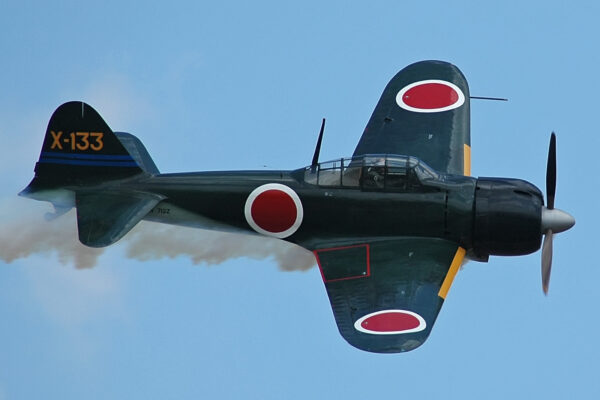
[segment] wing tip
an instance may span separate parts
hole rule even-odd
[[[426,337],[421,340],[419,339],[412,339],[408,338],[399,342],[395,340],[395,343],[385,344],[380,344],[373,340],[365,341],[358,343],[349,340],[345,338],[349,344],[357,349],[373,353],[383,354],[388,353],[401,353],[414,350],[421,346],[425,341]]]
[[[373,353],[401,353],[414,350],[421,346],[428,338],[431,330],[429,326],[422,331],[413,333],[402,333],[390,335],[376,335],[355,331],[351,333],[339,331],[343,337],[349,344],[357,349]]]

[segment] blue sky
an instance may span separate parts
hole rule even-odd
[[[600,325],[596,319],[600,273],[595,255],[597,184],[599,56],[598,47],[600,5],[591,1],[421,2],[376,1],[363,5],[344,2],[153,2],[8,2],[0,4],[2,65],[0,77],[0,179],[0,259],[0,284],[0,399],[47,398],[170,398],[269,399],[409,397],[482,398],[594,398],[600,396]],[[59,230],[48,229],[43,217],[47,205],[15,196],[30,181],[48,120],[55,108],[67,100],[85,100],[97,109],[114,130],[128,131],[141,138],[162,172],[240,169],[293,169],[310,163],[321,119],[328,118],[321,158],[325,160],[350,155],[386,83],[400,68],[423,59],[442,59],[456,64],[466,74],[473,95],[508,97],[510,102],[472,102],[473,175],[521,177],[543,188],[549,135],[554,129],[558,136],[558,186],[556,204],[578,218],[574,229],[555,238],[554,267],[549,297],[543,297],[540,280],[540,253],[518,258],[492,258],[488,264],[470,262],[458,274],[429,340],[414,352],[396,355],[369,354],[350,347],[338,333],[318,269],[284,272],[269,252],[283,253],[283,268],[296,269],[286,256],[290,248],[209,233],[167,230],[164,237],[186,242],[185,254],[202,253],[209,263],[187,256],[134,258],[135,233],[99,255],[84,253],[77,245],[73,215],[66,215]],[[231,242],[237,244],[225,261],[202,252]],[[74,258],[98,261],[94,268],[76,269]],[[144,223],[137,234],[154,229]]]

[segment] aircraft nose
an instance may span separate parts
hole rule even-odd
[[[565,231],[569,229],[575,225],[575,220],[573,216],[566,212],[562,210],[554,208],[550,209],[543,207],[542,210],[542,219],[541,223],[542,233],[546,232],[549,228],[552,232],[557,233]]]

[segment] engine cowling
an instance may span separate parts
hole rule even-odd
[[[473,251],[477,256],[484,258],[490,255],[522,255],[534,252],[540,248],[542,239],[541,220],[543,201],[543,196],[540,190],[534,185],[524,180],[499,178],[479,178],[476,185],[474,210]]]

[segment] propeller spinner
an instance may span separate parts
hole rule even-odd
[[[556,187],[556,135],[552,133],[549,147],[546,178],[546,186],[547,206],[542,208],[541,224],[544,237],[542,248],[542,258],[541,263],[542,283],[543,291],[547,296],[552,264],[553,238],[554,233],[559,233],[570,229],[575,223],[574,217],[564,211],[554,208],[555,193]]]

